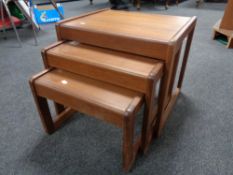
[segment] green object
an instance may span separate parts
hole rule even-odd
[[[11,14],[16,17],[20,19],[20,20],[24,20],[25,18],[21,11],[20,10],[15,4],[14,2],[9,2],[8,6]]]
[[[216,40],[221,43],[225,45],[227,45],[228,41],[227,37],[223,35],[220,35],[216,37]]]

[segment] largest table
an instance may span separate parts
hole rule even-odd
[[[84,43],[115,50],[136,54],[160,60],[164,63],[164,67],[163,76],[160,88],[158,108],[156,116],[156,123],[154,127],[155,134],[159,136],[179,94],[181,89],[187,62],[196,22],[196,17],[186,17],[152,14],[148,14],[136,12],[116,11],[107,9],[103,9],[80,16],[67,19],[57,24],[56,28],[57,30],[57,35],[59,40],[75,40]],[[176,78],[178,64],[180,59],[182,62],[180,71],[178,77],[178,83],[175,85],[175,76]],[[151,101],[154,96],[153,92],[146,94],[146,101],[153,103]],[[183,58],[180,58],[181,51],[183,43],[187,37],[184,50]],[[149,111],[151,111],[153,107],[149,105]],[[151,116],[156,114],[155,113],[149,112]]]

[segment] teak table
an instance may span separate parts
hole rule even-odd
[[[74,40],[83,43],[109,49],[131,53],[148,57],[152,59],[157,59],[164,63],[163,77],[161,81],[159,96],[159,107],[156,115],[148,118],[157,118],[154,128],[156,136],[159,136],[171,110],[180,92],[183,80],[188,57],[194,31],[196,22],[196,17],[188,17],[170,16],[154,14],[147,14],[136,12],[115,11],[107,9],[102,10],[90,13],[77,17],[72,18],[59,22],[56,26],[58,40]],[[148,109],[148,115],[154,114],[153,112],[154,96],[153,87],[151,87],[145,95],[146,97],[146,106]],[[187,39],[184,51],[183,59],[176,89],[174,90],[175,79],[182,46],[186,37]]]
[[[148,96],[147,101],[146,112],[143,118],[142,131],[142,138],[140,146],[143,150],[148,146],[153,135],[154,126],[156,122],[155,117],[157,112],[158,96],[157,92],[154,96],[155,89],[159,84],[162,77],[163,68],[163,64],[161,61],[138,55],[98,47],[76,42],[77,41],[59,41],[47,47],[42,50],[42,54],[44,62],[45,68],[56,68],[68,71],[73,73],[92,78],[96,80],[109,83],[113,85],[119,86],[133,90],[139,92]],[[152,114],[148,114],[150,108],[154,110],[151,110]],[[59,105],[55,105],[59,112]]]

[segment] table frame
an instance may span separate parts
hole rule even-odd
[[[196,23],[196,19],[194,19],[192,23],[188,29],[183,34],[180,38],[177,43],[174,43],[168,47],[165,66],[163,77],[162,76],[161,91],[159,97],[159,106],[157,115],[158,121],[158,122],[155,128],[155,136],[158,137],[160,136],[163,128],[173,107],[174,106],[178,96],[180,94],[182,86],[186,68],[187,63],[191,45],[194,32]],[[182,62],[181,69],[179,74],[178,83],[175,90],[173,91],[172,91],[175,84],[175,78],[178,70],[177,69],[180,58],[180,55],[182,47],[183,42],[186,37],[187,39],[186,45],[185,47],[184,54]]]
[[[132,53],[148,57],[159,60],[164,63],[163,77],[162,78],[160,87],[159,92],[158,109],[157,110],[153,99],[155,96],[154,92],[155,86],[151,85],[145,93],[146,99],[146,111],[148,115],[146,114],[147,126],[143,126],[146,132],[150,133],[151,126],[153,126],[152,132],[154,136],[160,136],[163,128],[168,117],[172,109],[181,90],[183,80],[191,44],[196,23],[196,17],[192,17],[176,34],[172,39],[167,42],[156,41],[153,45],[153,49],[151,46],[151,42],[148,42],[148,40],[138,40],[134,38],[127,39],[126,37],[119,35],[111,35],[113,42],[109,41],[110,36],[103,32],[98,31],[98,39],[96,39],[96,33],[88,30],[80,30],[65,26],[65,23],[74,20],[91,15],[105,11],[110,9],[101,9],[101,10],[88,13],[80,16],[67,19],[60,22],[56,24],[57,37],[59,41],[64,40],[75,40],[79,42],[110,49]],[[180,59],[180,54],[184,39],[187,38],[181,70],[179,75],[179,79],[178,84],[175,91],[173,93],[174,82],[177,71],[177,66]],[[142,149],[146,152],[151,141],[151,134],[149,134],[143,141]],[[137,42],[137,47],[132,47],[130,46],[136,42]],[[116,47],[115,43],[118,43]]]

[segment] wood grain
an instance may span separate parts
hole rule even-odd
[[[124,53],[92,46],[84,44],[80,44],[76,42],[67,42],[57,46],[46,51],[46,56],[44,56],[44,62],[47,66],[45,67],[54,67],[65,70],[82,75],[97,79],[102,81],[107,82],[142,92],[146,92],[148,88],[150,79],[159,79],[162,71],[163,63],[157,60],[153,60],[149,58],[131,54]]]
[[[93,15],[86,16],[78,18],[77,17],[66,22],[61,23],[57,25],[59,32],[59,40],[75,40],[80,42],[98,46],[137,54],[161,59],[165,59],[165,54],[164,50],[168,48],[168,43],[174,42],[174,38],[179,32],[179,31],[188,26],[189,22],[193,19],[189,17],[180,17],[176,16],[144,14],[145,13],[106,10],[100,12]]]
[[[141,144],[141,134],[134,139],[135,121],[136,113],[141,109],[144,102],[144,94],[109,84],[62,70],[54,69],[46,70],[33,77],[30,81],[30,83],[34,97],[36,103],[44,126],[48,133],[52,133],[64,123],[74,111],[73,109],[80,111],[116,125],[123,129],[123,146],[122,144],[123,169],[127,172],[131,169],[136,157],[139,148],[139,144]],[[47,98],[55,101],[64,106],[68,106],[65,110],[58,114],[56,120],[53,121],[48,107]]]

